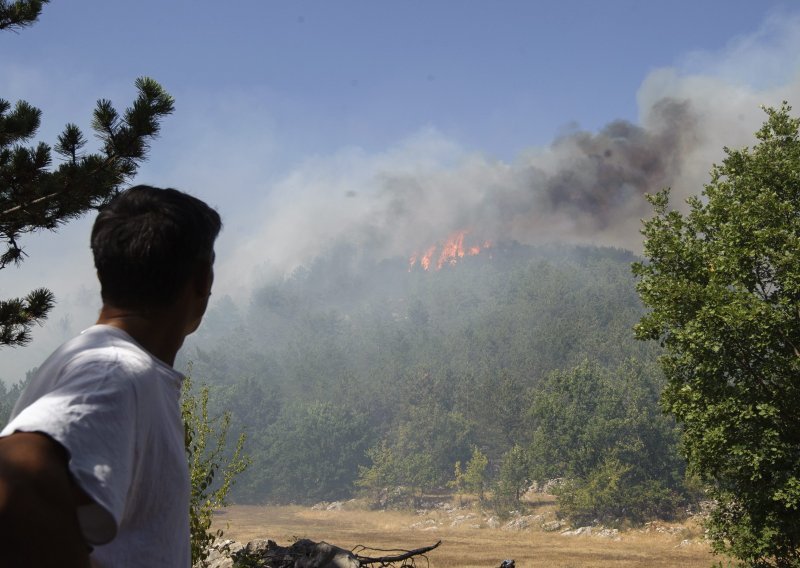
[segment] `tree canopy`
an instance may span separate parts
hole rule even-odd
[[[728,149],[721,165],[715,165],[701,196],[689,199],[687,215],[670,209],[668,190],[650,197],[656,215],[643,225],[645,261],[635,265],[640,297],[652,310],[637,325],[638,338],[659,341],[666,349],[661,361],[668,383],[662,401],[685,427],[684,447],[690,466],[706,481],[717,504],[708,524],[715,550],[730,554],[751,566],[800,566],[800,340],[800,120],[792,117],[786,102],[779,108],[766,108],[767,118],[752,148]]]

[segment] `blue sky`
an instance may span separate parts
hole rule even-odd
[[[51,143],[66,122],[75,122],[87,132],[95,100],[106,97],[122,108],[134,97],[133,80],[143,74],[157,79],[176,99],[176,113],[166,120],[136,181],[185,188],[218,207],[227,225],[218,246],[220,292],[241,296],[267,274],[289,270],[337,238],[373,239],[389,254],[403,254],[466,223],[482,222],[495,237],[534,241],[549,233],[565,239],[635,247],[642,197],[624,186],[612,195],[615,212],[611,217],[555,208],[557,183],[564,175],[592,191],[594,177],[581,169],[585,144],[602,149],[616,141],[601,134],[606,125],[620,118],[642,128],[653,152],[663,145],[679,164],[652,182],[670,184],[681,197],[699,191],[712,161],[719,159],[721,145],[746,144],[762,117],[757,105],[800,101],[800,8],[794,1],[641,1],[328,1],[306,2],[173,0],[126,2],[115,0],[54,0],[33,28],[0,34],[0,97],[13,101],[24,99],[45,111],[39,138]],[[28,349],[0,351],[0,365],[13,380],[62,337],[91,323],[95,288],[87,237],[91,220],[85,218],[53,234],[34,235],[23,242],[30,258],[18,269],[3,270],[3,295],[21,294],[38,285],[52,286],[61,304]],[[663,99],[689,101],[692,120],[680,127],[654,110]],[[487,211],[524,194],[532,197],[520,207],[531,214],[490,218]],[[674,133],[692,130],[678,141]]]
[[[50,93],[37,92],[38,85],[4,86],[3,97],[27,96],[53,115],[52,96],[61,99],[56,110],[79,122],[97,97],[115,95],[123,103],[134,77],[146,74],[159,80],[177,98],[177,113],[153,159],[175,143],[176,123],[213,120],[231,106],[240,106],[239,120],[256,121],[276,142],[276,157],[290,161],[351,145],[381,149],[424,127],[433,127],[466,147],[508,158],[533,144],[545,144],[566,125],[574,123],[593,131],[614,118],[637,120],[636,92],[644,77],[656,68],[685,65],[693,52],[719,52],[737,38],[754,32],[769,13],[796,13],[792,2],[757,1],[678,1],[668,2],[563,0],[557,1],[355,1],[279,2],[255,0],[226,3],[202,1],[82,1],[56,1],[46,8],[38,25],[20,33],[0,36],[5,67],[71,84],[76,97],[55,87]],[[232,131],[239,125],[235,116],[230,125]]]

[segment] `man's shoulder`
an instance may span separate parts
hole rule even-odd
[[[147,363],[146,358],[134,345],[110,330],[97,326],[93,326],[59,346],[41,365],[36,371],[32,383],[41,381],[56,384],[73,375],[82,375],[95,370],[99,373],[106,373],[109,369],[126,367],[131,365],[135,367]]]
[[[86,388],[109,388],[115,390],[137,390],[142,381],[167,381],[179,385],[182,375],[158,360],[145,350],[123,331],[110,326],[95,325],[61,345],[42,365],[37,371],[29,386],[34,398],[55,390],[67,389],[71,391]]]
[[[68,353],[78,353],[96,350],[100,353],[107,351],[121,350],[125,352],[146,354],[143,348],[128,334],[123,330],[109,325],[95,324],[63,344],[54,354],[60,351]]]
[[[159,360],[146,350],[124,331],[118,328],[106,325],[98,324],[87,329],[77,336],[66,342],[48,358],[45,365],[53,365],[60,366],[71,365],[83,367],[87,365],[100,366],[109,366],[137,374],[161,371],[170,374],[180,375],[177,371]]]
[[[62,345],[41,365],[21,394],[12,413],[12,421],[29,407],[31,413],[85,414],[99,408],[119,408],[128,411],[141,406],[148,407],[161,398],[174,398],[179,397],[182,375],[153,357],[122,331],[108,326],[93,326]]]

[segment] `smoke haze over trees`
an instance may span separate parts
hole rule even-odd
[[[643,518],[658,513],[668,517],[686,498],[674,424],[657,409],[662,374],[653,366],[655,348],[635,341],[630,330],[642,313],[629,267],[635,257],[622,249],[565,246],[533,247],[507,242],[434,271],[408,267],[405,257],[377,262],[355,262],[352,249],[342,247],[282,281],[261,288],[244,311],[225,301],[209,312],[205,326],[186,347],[183,357],[193,360],[193,375],[211,383],[217,408],[232,410],[234,427],[247,431],[253,465],[233,488],[237,499],[246,501],[309,502],[354,496],[358,485],[378,490],[377,485],[405,486],[415,493],[445,488],[453,478],[455,462],[468,463],[476,447],[489,459],[488,479],[498,481],[502,464],[514,450],[526,464],[525,479],[542,481],[563,476],[585,479],[613,458],[624,479],[618,486],[639,496]],[[616,518],[620,512],[599,504],[597,518]]]

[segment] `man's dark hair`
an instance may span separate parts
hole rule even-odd
[[[91,244],[104,302],[117,307],[137,309],[163,307],[176,300],[181,290],[198,268],[212,262],[214,242],[221,228],[221,219],[217,212],[199,199],[174,189],[162,189],[139,184],[121,193],[100,210],[92,230]]]

